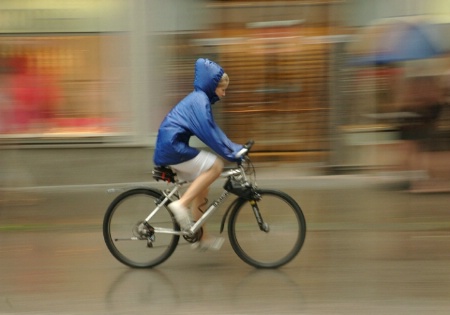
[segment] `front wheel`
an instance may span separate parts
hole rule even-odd
[[[272,190],[257,190],[261,197],[258,201],[239,199],[231,212],[228,227],[228,234],[232,248],[241,259],[248,264],[258,268],[276,268],[284,265],[291,261],[300,251],[304,242],[306,234],[306,220],[300,207],[295,200],[283,192]],[[262,221],[262,228],[258,223],[256,218],[258,213]]]
[[[179,235],[171,233],[158,233],[158,230],[165,229],[171,231],[179,231],[179,227],[170,211],[164,206],[153,216],[149,223],[149,228],[143,226],[143,221],[151,212],[164,198],[160,192],[149,188],[139,188],[126,191],[115,198],[105,213],[103,224],[103,234],[105,242],[109,250],[114,257],[124,264],[136,268],[150,268],[162,263],[171,256],[178,244],[179,239]]]

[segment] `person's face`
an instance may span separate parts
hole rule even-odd
[[[215,92],[217,96],[218,96],[220,100],[221,99],[226,96],[225,92],[228,86],[228,83],[224,83],[226,84],[221,84],[216,88]]]

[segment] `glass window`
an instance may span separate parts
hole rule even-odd
[[[127,45],[123,43],[128,37],[119,33],[112,34],[90,33],[88,34],[68,34],[56,35],[52,34],[12,35],[1,36],[0,55],[0,134],[3,138],[8,135],[45,137],[64,136],[108,135],[127,132],[130,124],[130,111],[126,110],[127,88],[125,84],[127,76]]]

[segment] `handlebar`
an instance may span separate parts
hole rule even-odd
[[[236,158],[240,158],[248,153],[255,142],[253,140],[249,140],[243,147],[235,156]]]

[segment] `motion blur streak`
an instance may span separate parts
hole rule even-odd
[[[437,0],[307,0],[260,1],[164,0],[101,0],[31,1],[1,0],[0,5],[0,254],[0,313],[67,314],[121,314],[138,311],[178,314],[279,314],[369,313],[448,314],[450,274],[448,269],[450,248],[448,198],[450,190],[450,2]],[[118,264],[108,253],[101,236],[103,214],[117,191],[138,185],[164,186],[151,180],[152,156],[156,133],[163,116],[192,89],[194,62],[200,56],[219,62],[231,78],[226,98],[213,106],[215,119],[233,141],[239,143],[256,140],[252,157],[261,187],[285,190],[299,202],[306,216],[308,227],[306,242],[297,259],[280,270],[268,271],[254,270],[242,264],[227,244],[220,253],[197,253],[182,245],[168,262],[154,270],[132,270]],[[221,212],[211,222],[211,231],[218,231]],[[218,197],[222,182],[212,187],[211,194]]]

